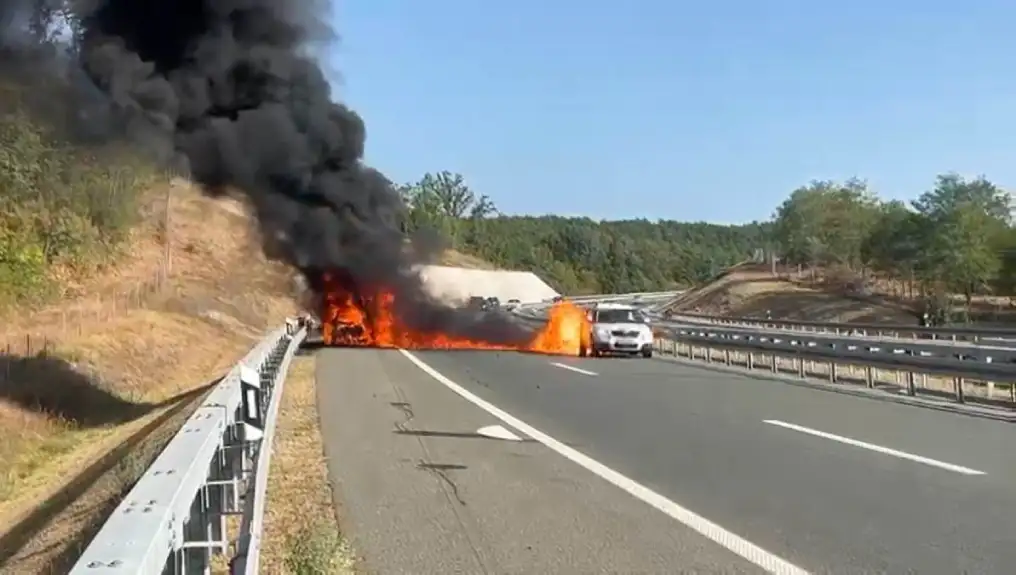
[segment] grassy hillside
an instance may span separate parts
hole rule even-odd
[[[266,261],[244,205],[235,200],[209,200],[183,180],[172,180],[132,153],[115,147],[80,147],[65,143],[51,127],[35,121],[18,106],[18,92],[9,88],[0,92],[0,307],[0,499],[0,572],[62,572],[69,555],[192,409],[212,378],[223,373],[269,328],[297,310],[288,270]]]
[[[765,317],[768,311],[774,319],[806,320],[834,322],[911,324],[917,320],[913,308],[887,298],[852,296],[826,282],[802,280],[786,273],[773,274],[770,266],[763,264],[742,264],[732,268],[712,281],[699,286],[683,294],[668,309],[677,313],[683,312],[736,317]]]

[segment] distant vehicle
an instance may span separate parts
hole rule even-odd
[[[507,311],[513,311],[521,305],[521,300],[512,298],[508,300],[503,308]]]
[[[486,302],[486,306],[484,309],[488,311],[495,311],[500,310],[501,306],[499,298],[493,296],[487,298],[485,304]]]
[[[467,304],[467,308],[472,309],[481,310],[486,308],[487,302],[486,298],[479,296],[473,296],[469,298]]]
[[[585,356],[590,354],[595,357],[608,354],[640,355],[645,358],[652,358],[654,338],[646,317],[634,306],[621,304],[599,303],[588,312],[591,323],[591,349],[580,349],[580,355]]]
[[[563,301],[564,300],[564,296],[558,295],[559,296],[555,296],[552,301],[554,303],[558,303]]]

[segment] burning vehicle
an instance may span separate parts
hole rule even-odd
[[[322,296],[320,300],[323,343],[328,346],[422,349],[488,350],[513,351],[578,356],[582,350],[590,347],[590,323],[583,309],[569,302],[560,302],[551,309],[548,321],[542,328],[534,332],[524,332],[520,338],[507,341],[501,337],[484,338],[474,335],[483,332],[474,325],[464,325],[457,333],[448,329],[449,323],[443,321],[431,326],[413,325],[398,313],[396,293],[378,286],[369,286],[355,280],[350,272],[338,270],[321,274],[317,288]],[[465,310],[447,307],[446,312],[453,315]],[[460,314],[465,318],[471,314]]]

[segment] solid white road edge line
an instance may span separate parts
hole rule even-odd
[[[773,425],[857,447],[943,469],[966,475],[985,475],[985,472],[893,449],[817,430],[798,425],[777,420],[762,420],[768,424]]]
[[[676,503],[529,425],[460,386],[406,350],[400,349],[401,353],[423,371],[460,396],[509,426],[532,438],[558,454],[577,464],[727,549],[760,567],[769,573],[780,575],[810,575],[807,571],[771,553]]]
[[[599,376],[596,372],[589,371],[562,363],[556,362],[551,362],[551,365],[568,370],[590,376]]]

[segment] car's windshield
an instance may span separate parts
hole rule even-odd
[[[634,310],[620,309],[612,310],[597,310],[594,322],[600,323],[635,323],[642,322],[642,318],[638,312]]]

